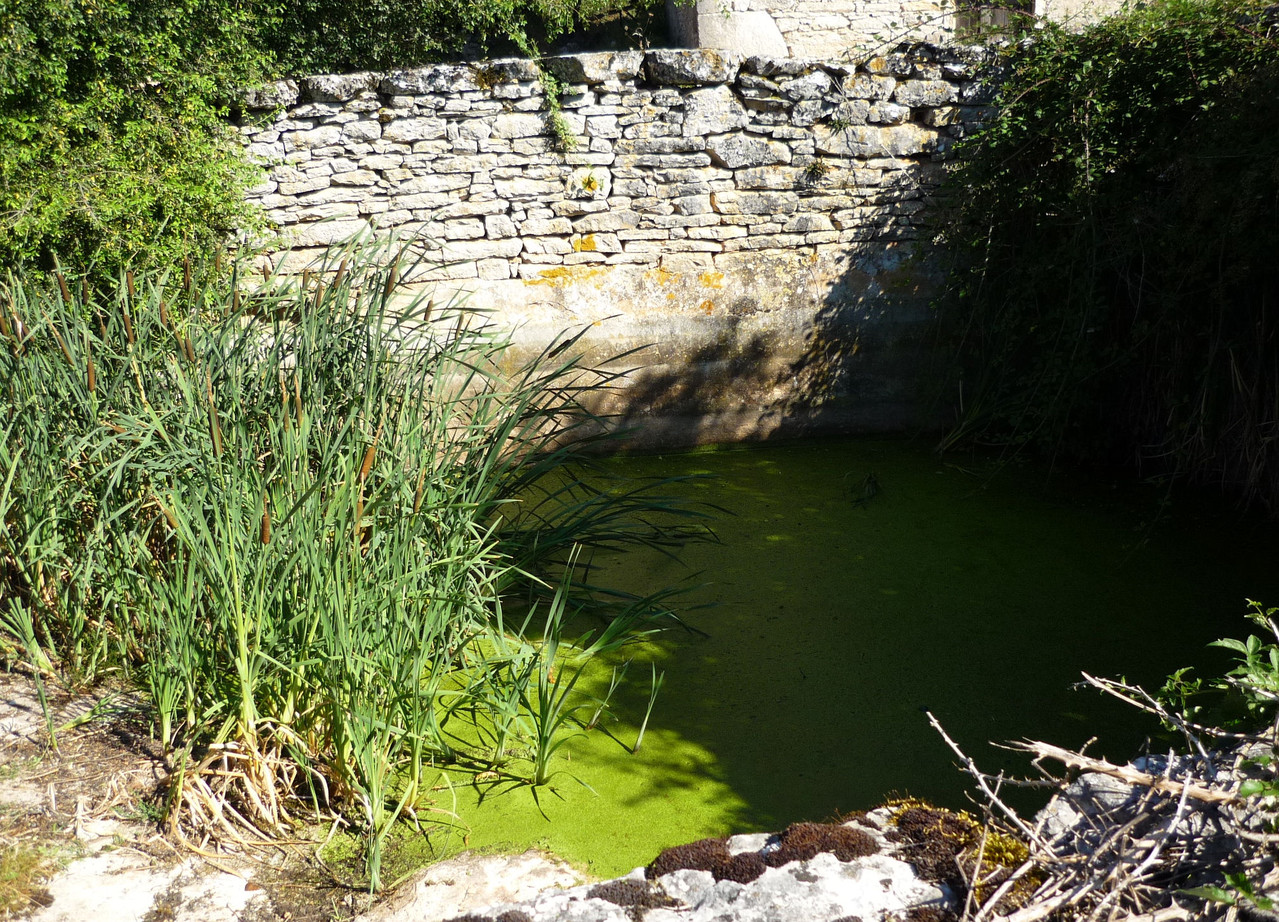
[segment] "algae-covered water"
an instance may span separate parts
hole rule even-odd
[[[961,808],[970,785],[921,710],[928,707],[982,768],[1022,770],[1025,764],[987,742],[1032,737],[1072,746],[1098,736],[1090,754],[1128,759],[1158,725],[1093,692],[1070,690],[1083,671],[1158,685],[1170,670],[1192,663],[1218,675],[1230,658],[1204,646],[1215,638],[1246,635],[1245,597],[1279,604],[1275,530],[1180,500],[1155,519],[1157,493],[1087,482],[987,460],[941,460],[924,450],[895,442],[825,441],[616,459],[607,462],[638,476],[699,475],[678,488],[688,499],[729,509],[713,519],[720,543],[689,546],[674,560],[645,551],[595,558],[591,576],[642,592],[690,582],[688,621],[704,634],[673,630],[635,654],[609,736],[598,733],[568,745],[557,780],[534,801],[527,786],[481,797],[474,788],[460,787],[445,798],[469,826],[468,846],[542,845],[607,876],[647,862],[665,846],[712,834],[768,829],[876,804],[891,793],[909,793]],[[650,660],[666,676],[641,750],[629,752],[647,701]],[[463,844],[456,833],[432,844],[452,850]]]

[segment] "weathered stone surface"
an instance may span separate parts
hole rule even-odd
[[[644,54],[641,50],[572,55],[546,58],[541,61],[547,71],[564,82],[596,85],[612,81],[624,81],[633,79],[639,74],[644,62]]]
[[[958,99],[958,90],[954,83],[942,80],[910,80],[897,84],[893,96],[894,100],[902,105],[912,107],[945,105]]]
[[[791,100],[804,100],[820,98],[834,89],[833,81],[825,72],[818,70],[797,78],[784,81],[779,86],[781,93]]]
[[[410,143],[419,141],[440,139],[445,136],[445,123],[443,119],[427,117],[396,118],[385,123],[382,128],[381,140],[400,143]]]
[[[935,135],[919,126],[909,124],[882,128],[867,126],[853,126],[840,132],[832,132],[819,125],[816,131],[818,153],[857,157],[906,156],[923,152],[929,149],[935,141]]]
[[[322,75],[306,77],[300,81],[300,89],[302,97],[317,102],[343,102],[353,99],[365,91],[376,88],[383,78],[380,74],[368,72],[337,75]]]
[[[285,79],[242,91],[241,103],[247,110],[267,110],[292,106],[299,99],[299,86],[294,80]]]
[[[683,126],[683,133],[686,138],[721,133],[740,128],[750,123],[749,113],[728,87],[720,86],[692,91],[686,96]]]
[[[720,165],[733,169],[789,162],[791,158],[790,148],[785,144],[739,134],[730,134],[707,138],[707,149],[713,161]]]
[[[419,68],[395,71],[384,77],[379,86],[380,93],[390,96],[413,96],[431,93],[450,94],[481,89],[474,80],[475,72],[469,65],[449,64],[438,64]]]
[[[508,139],[535,137],[543,135],[547,129],[545,117],[539,114],[523,113],[508,113],[497,116],[492,123],[492,137]]]
[[[727,52],[721,52],[708,49],[685,50],[681,49],[661,49],[648,52],[645,56],[644,69],[650,82],[661,85],[688,86],[723,84],[735,79],[741,64],[740,56]]]

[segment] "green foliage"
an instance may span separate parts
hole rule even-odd
[[[458,54],[470,46],[480,54],[503,53],[535,54],[537,48],[569,32],[618,15],[633,16],[659,6],[659,0],[483,0],[461,3],[450,0],[370,0],[356,3],[349,0],[276,0],[266,27],[267,44],[276,54],[280,67],[295,74],[409,66]]]
[[[1248,619],[1265,630],[1275,639],[1272,644],[1255,635],[1250,635],[1244,640],[1229,638],[1218,640],[1210,645],[1237,653],[1236,666],[1219,679],[1206,682],[1201,678],[1191,678],[1189,667],[1178,670],[1168,678],[1158,697],[1177,713],[1193,719],[1203,719],[1207,713],[1215,723],[1243,726],[1249,728],[1268,721],[1279,708],[1279,619],[1279,608],[1266,608],[1256,601],[1248,600]]]
[[[288,824],[296,791],[311,789],[316,808],[342,812],[366,831],[369,874],[376,887],[382,847],[396,819],[409,809],[429,810],[433,766],[498,764],[509,736],[533,741],[527,781],[544,785],[556,771],[553,758],[597,701],[575,688],[583,665],[670,621],[660,601],[615,596],[599,602],[571,576],[574,550],[637,541],[663,546],[681,540],[681,531],[646,525],[644,513],[666,508],[650,489],[589,482],[576,460],[599,425],[579,401],[609,377],[580,366],[568,337],[517,368],[504,359],[505,342],[471,322],[471,312],[418,299],[394,304],[401,246],[369,243],[333,254],[306,282],[272,278],[249,286],[233,269],[231,281],[130,272],[105,289],[59,275],[11,276],[0,295],[0,648],[73,685],[118,668],[152,699],[157,734],[179,767],[168,803],[175,827],[236,837],[233,821],[276,835]],[[530,613],[522,627],[508,622],[503,611],[558,584],[544,627]],[[567,633],[586,609],[601,616],[598,627],[572,642]]]
[[[263,70],[256,42],[254,6],[234,0],[199,0],[177,5],[156,0],[86,4],[75,0],[18,0],[0,7],[0,261],[11,266],[29,264],[51,267],[55,260],[111,274],[123,265],[170,264],[184,253],[206,251],[249,222],[240,191],[253,179],[222,117],[233,87],[250,81]]]
[[[1148,473],[1185,475],[1201,482],[1217,482],[1279,510],[1279,444],[1272,436],[1279,391],[1279,262],[1275,203],[1279,198],[1279,156],[1273,142],[1273,126],[1279,118],[1279,41],[1260,4],[1243,0],[1163,0],[1074,34],[1047,25],[1008,53],[996,114],[979,134],[965,143],[951,183],[956,221],[946,233],[962,255],[953,279],[952,327],[964,360],[961,419],[951,438],[971,438],[1021,446],[1100,465],[1137,464]]]

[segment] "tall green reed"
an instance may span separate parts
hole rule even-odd
[[[576,550],[634,541],[668,546],[687,535],[652,523],[645,513],[675,509],[650,488],[613,491],[588,483],[583,447],[605,430],[583,402],[610,377],[573,359],[574,337],[563,338],[521,368],[504,368],[507,343],[462,306],[399,295],[397,281],[412,272],[400,243],[368,240],[335,250],[307,277],[199,283],[199,274],[122,276],[113,290],[96,291],[59,275],[10,279],[0,292],[0,426],[8,436],[0,448],[0,561],[8,655],[26,658],[38,672],[87,682],[116,667],[150,695],[158,734],[175,765],[169,797],[174,832],[234,842],[283,833],[300,808],[336,812],[365,830],[370,885],[378,886],[383,847],[397,818],[428,803],[436,772],[442,765],[502,763],[513,738],[530,745],[528,782],[545,784],[564,740],[580,730],[587,697],[576,688],[586,661],[645,635],[670,613],[661,598],[633,599],[595,591],[572,576]],[[546,622],[508,623],[502,604],[520,586],[551,598]],[[589,608],[604,620],[574,645],[564,639],[569,615]]]

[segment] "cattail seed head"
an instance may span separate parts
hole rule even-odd
[[[271,539],[271,520],[268,494],[264,492],[263,497],[263,511],[260,528],[260,540],[263,545],[269,544]]]
[[[366,481],[369,474],[376,455],[377,446],[383,429],[381,422],[372,442],[367,448],[359,474],[359,480],[362,485]]]

